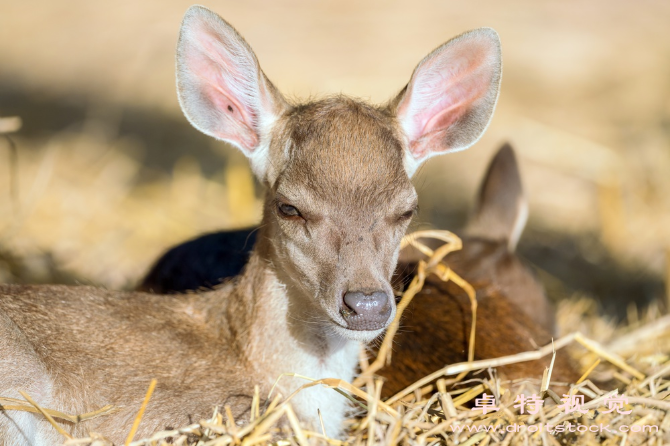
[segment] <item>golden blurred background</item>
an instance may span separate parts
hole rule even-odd
[[[299,99],[341,92],[380,103],[390,98],[407,82],[416,63],[433,48],[464,30],[485,26],[496,28],[502,39],[504,64],[502,90],[496,115],[485,137],[470,150],[430,160],[417,177],[422,212],[414,228],[429,225],[456,230],[465,220],[487,161],[503,141],[511,141],[518,153],[530,202],[530,219],[519,253],[535,265],[554,299],[579,295],[595,296],[609,315],[621,316],[653,301],[665,301],[670,237],[670,2],[660,1],[472,1],[249,1],[205,1],[238,29],[254,49],[266,74],[285,94]],[[9,142],[0,137],[0,281],[82,283],[130,289],[166,247],[204,232],[256,224],[260,217],[260,188],[254,183],[242,154],[190,128],[178,107],[174,85],[174,49],[181,17],[189,1],[0,1],[0,117],[20,116],[24,127],[11,135],[19,157],[13,165]]]

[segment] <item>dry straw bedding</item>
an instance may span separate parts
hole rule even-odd
[[[179,429],[157,432],[151,438],[133,439],[155,384],[153,380],[133,426],[129,426],[127,445],[140,446],[171,444],[190,445],[248,445],[274,443],[280,445],[304,445],[317,443],[334,445],[424,445],[443,444],[463,446],[497,444],[507,445],[558,444],[653,445],[670,444],[670,316],[654,311],[629,326],[615,329],[598,318],[588,316],[588,301],[583,300],[565,304],[559,313],[559,325],[583,328],[589,335],[608,337],[610,342],[604,345],[578,332],[572,332],[537,350],[495,359],[473,361],[475,322],[472,328],[468,362],[448,365],[386,400],[380,398],[383,381],[374,374],[383,367],[393,367],[390,348],[402,311],[422,287],[426,277],[433,274],[446,281],[451,280],[463,288],[471,298],[472,310],[475,315],[477,306],[472,287],[441,262],[445,255],[461,248],[460,240],[448,231],[423,231],[420,236],[439,238],[447,243],[435,252],[420,244],[416,233],[404,240],[403,245],[411,244],[426,254],[427,260],[420,263],[417,273],[398,305],[398,315],[390,327],[375,360],[369,364],[365,354],[361,355],[361,374],[352,384],[335,379],[312,380],[307,376],[303,388],[320,385],[333,388],[333,398],[349,398],[353,404],[346,439],[334,439],[302,427],[291,406],[292,396],[270,395],[266,398],[255,389],[250,420],[234,420],[229,409],[215,410],[211,418]],[[548,355],[570,344],[577,344],[585,349],[581,362],[588,365],[582,378],[570,386],[569,394],[585,400],[580,411],[566,413],[561,396],[552,392],[551,367],[526,380],[502,381],[494,372],[495,366],[532,360]],[[62,434],[66,445],[105,445],[112,444],[93,432],[89,438],[73,438],[59,426],[59,421],[81,422],[112,412],[114,407],[104,407],[93,413],[74,416],[40,407],[25,393],[25,401],[0,398],[0,404],[8,410],[23,410],[42,413]],[[544,401],[537,414],[521,413],[514,401],[520,393],[540,395]],[[484,393],[495,396],[496,411],[486,413],[473,402]],[[624,391],[620,394],[628,400],[620,409],[607,413],[606,399],[617,396],[616,386]],[[600,382],[609,381],[615,390],[600,389],[589,378],[594,377]],[[609,426],[601,432],[568,432],[569,427],[598,430],[602,426]],[[482,370],[477,379],[464,380],[467,372]],[[565,432],[548,433],[548,426],[565,426]],[[659,431],[650,432],[646,426],[657,426]]]

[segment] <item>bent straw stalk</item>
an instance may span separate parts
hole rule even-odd
[[[428,257],[427,261],[419,260],[416,273],[409,286],[398,303],[395,317],[386,332],[384,339],[374,362],[363,369],[361,374],[354,381],[354,386],[360,387],[380,369],[391,363],[391,357],[393,341],[399,327],[403,313],[417,293],[421,291],[428,275],[434,274],[445,282],[451,280],[465,291],[471,301],[472,321],[469,340],[468,355],[468,361],[472,361],[474,357],[477,303],[474,288],[449,268],[440,263],[449,253],[462,249],[462,241],[457,235],[445,230],[427,230],[415,232],[404,237],[401,243],[401,249],[408,246],[412,246]],[[421,238],[434,238],[446,243],[435,250],[433,250],[417,240]]]

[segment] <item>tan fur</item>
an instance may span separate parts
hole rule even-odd
[[[121,408],[119,412],[67,428],[76,434],[97,431],[117,442],[124,440],[151,378],[159,382],[137,436],[208,417],[215,406],[229,405],[238,420],[247,416],[255,383],[264,397],[280,374],[291,372],[318,379],[329,377],[352,380],[361,344],[380,335],[396,313],[390,284],[401,240],[416,206],[416,193],[409,179],[419,162],[436,153],[465,148],[478,139],[491,118],[500,80],[500,46],[494,30],[471,31],[443,45],[420,63],[407,91],[420,93],[400,93],[413,106],[397,115],[398,98],[382,108],[340,96],[293,106],[287,103],[265,77],[250,47],[229,24],[204,7],[190,7],[185,16],[176,53],[179,101],[188,119],[201,131],[237,146],[250,160],[254,172],[267,188],[262,226],[254,252],[243,274],[230,284],[212,292],[169,299],[144,293],[122,293],[86,287],[32,286],[0,286],[0,396],[16,398],[25,389],[44,407],[77,414],[111,404]],[[294,399],[294,410],[305,423],[317,429],[317,409],[321,409],[328,436],[339,436],[347,401],[328,388],[311,388]],[[0,438],[6,444],[56,444],[61,438],[41,416],[0,411]],[[383,320],[364,326],[352,324],[342,297],[347,293],[389,295]],[[297,378],[283,378],[277,390],[287,396],[303,383]],[[294,206],[297,215],[282,213],[282,206]],[[424,77],[448,80],[438,84],[421,81]],[[448,119],[431,120],[449,107]],[[403,129],[410,120],[414,134],[408,136]],[[425,97],[444,99],[444,104],[427,101]],[[469,88],[458,88],[462,77]]]

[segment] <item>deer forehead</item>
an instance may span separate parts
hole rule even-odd
[[[404,148],[393,121],[384,111],[364,103],[345,97],[337,97],[294,107],[286,116],[284,129],[275,140],[276,149],[284,151],[284,165],[273,187],[284,196],[298,200],[347,205],[353,202],[370,205],[401,205],[414,199],[415,193],[403,164]]]

